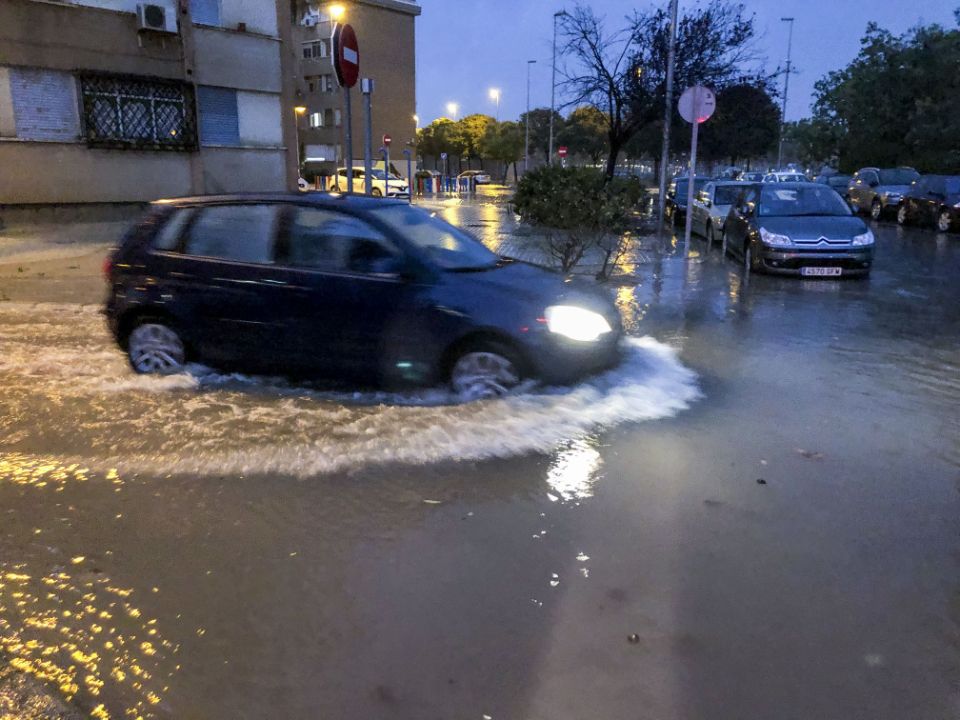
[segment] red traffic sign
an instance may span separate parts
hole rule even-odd
[[[342,87],[353,88],[359,79],[360,69],[360,58],[358,41],[354,29],[348,24],[336,24],[332,39],[334,68],[338,83]]]
[[[558,147],[557,152],[559,157],[563,158],[567,157],[568,153],[568,148],[565,146],[560,146],[562,147]]]
[[[382,139],[383,145],[388,147],[391,145],[392,141],[392,137],[388,134],[384,134]]]

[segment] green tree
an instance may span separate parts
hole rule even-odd
[[[607,132],[608,120],[602,111],[591,105],[585,105],[572,111],[558,137],[558,144],[568,147],[571,154],[585,156],[594,165],[599,164],[606,153],[608,145],[607,138]]]
[[[496,120],[490,116],[482,114],[473,114],[465,117],[458,122],[459,134],[463,149],[462,155],[468,160],[468,167],[472,166],[472,159],[480,159],[480,168],[483,168],[484,155],[483,150],[483,140],[489,129],[496,124]]]
[[[717,108],[714,115],[700,127],[699,134],[703,158],[718,161],[728,159],[734,164],[741,160],[765,155],[774,148],[779,138],[780,120],[780,110],[761,82],[753,83],[739,83],[722,89],[717,96]]]
[[[825,165],[833,167],[837,166],[839,162],[839,147],[841,139],[840,127],[818,118],[808,118],[797,121],[787,123],[784,129],[784,138],[785,142],[804,165],[815,167]]]
[[[494,122],[488,126],[481,144],[483,153],[487,158],[498,161],[503,164],[503,175],[501,180],[505,181],[508,170],[511,164],[513,165],[515,182],[518,174],[516,164],[523,156],[525,138],[523,129],[518,123],[507,121],[500,123]]]
[[[898,37],[870,22],[862,39],[860,53],[847,67],[830,73],[815,85],[814,120],[820,128],[829,127],[836,137],[840,168],[849,171],[865,165],[893,166],[909,164],[928,172],[960,172],[960,49],[960,29],[948,29],[936,24],[916,27]]]
[[[551,112],[550,108],[538,108],[530,111],[530,151],[532,156],[539,153],[547,160],[549,149],[549,132]],[[560,113],[553,111],[555,138],[564,129],[564,120]],[[525,127],[527,117],[527,113],[522,113],[519,120],[520,125]]]

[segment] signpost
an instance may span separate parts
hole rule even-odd
[[[384,171],[387,182],[389,182],[390,172],[390,148],[392,141],[392,137],[388,134],[384,134],[382,137],[382,142],[385,149],[385,164]]]
[[[565,167],[565,163],[568,152],[568,147],[564,146],[560,146],[557,150],[557,154],[561,159],[561,163],[563,167]]]
[[[358,41],[354,29],[348,24],[335,24],[332,39],[332,50],[334,70],[338,83],[344,90],[345,144],[347,179],[347,193],[353,193],[353,158],[352,127],[351,88],[355,86],[359,78],[360,66],[360,58]]]
[[[692,215],[699,125],[709,119],[716,109],[716,99],[714,93],[708,88],[701,86],[693,86],[684,91],[678,102],[678,108],[682,118],[693,125],[688,180],[688,194],[685,218],[684,256],[689,258],[689,249],[692,225]]]
[[[407,168],[408,172],[407,177],[407,185],[408,189],[409,203],[413,204],[414,186],[414,178],[412,168],[412,150],[408,148],[403,150],[403,153],[407,161]]]
[[[444,171],[446,176],[449,176],[449,169],[448,152],[442,152],[440,157],[443,162],[444,166]]]
[[[364,137],[364,163],[365,195],[372,195],[373,181],[372,172],[373,168],[372,151],[372,96],[374,89],[374,79],[365,78],[361,80],[361,91],[364,97],[365,111],[364,124],[365,128]]]

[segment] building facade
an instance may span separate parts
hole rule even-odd
[[[295,65],[283,48],[291,42],[290,0],[3,0],[0,4],[0,205],[139,202],[193,194],[290,189],[296,185]]]
[[[297,116],[300,152],[304,177],[311,179],[318,174],[331,175],[345,163],[345,117],[343,88],[338,87],[333,68],[331,40],[334,21],[350,24],[356,31],[360,48],[360,76],[374,80],[375,88],[372,98],[372,127],[374,160],[378,158],[383,136],[388,134],[393,139],[391,161],[405,174],[402,150],[416,138],[416,113],[415,22],[422,9],[413,0],[342,0],[338,2],[311,2],[296,0],[292,44],[299,66],[295,103],[306,110]],[[359,85],[352,92],[352,130],[354,162],[361,165],[364,154],[364,101]]]

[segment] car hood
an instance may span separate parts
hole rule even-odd
[[[763,228],[772,233],[785,235],[794,240],[816,240],[822,237],[833,240],[848,240],[865,232],[867,227],[863,220],[854,216],[788,216],[784,217],[761,217],[757,219],[757,226]]]
[[[559,273],[537,265],[506,258],[498,267],[489,270],[445,273],[448,285],[457,287],[458,293],[473,298],[475,302],[483,302],[486,297],[495,298],[500,301],[513,299],[534,308],[535,312],[540,313],[549,305],[567,302],[598,312],[609,318],[614,317],[619,323],[619,315],[611,298],[594,284],[583,279],[570,279]]]

